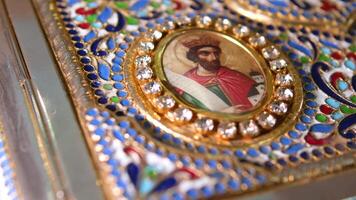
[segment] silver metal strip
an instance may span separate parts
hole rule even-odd
[[[42,162],[35,135],[35,130],[31,121],[31,116],[27,108],[25,98],[23,91],[22,83],[24,83],[26,73],[23,72],[18,55],[19,54],[16,43],[16,39],[13,34],[12,29],[7,17],[3,1],[0,1],[0,31],[0,41],[1,45],[0,52],[0,89],[1,93],[0,97],[1,121],[8,140],[8,144],[9,148],[12,153],[12,159],[15,164],[15,169],[18,185],[21,189],[21,193],[26,195],[26,199],[47,199],[47,194],[51,192],[51,189],[47,175]]]
[[[14,86],[10,92],[18,93],[18,100],[22,99],[22,103],[16,103],[11,109],[7,109],[9,114],[31,112],[21,119],[15,119],[6,122],[16,124],[16,121],[21,120],[27,127],[21,127],[16,131],[25,135],[21,138],[15,138],[11,141],[19,143],[19,141],[32,142],[32,148],[39,147],[35,152],[26,151],[28,158],[36,156],[36,160],[32,159],[33,164],[17,162],[19,167],[17,168],[23,168],[23,176],[28,177],[23,180],[23,191],[25,199],[103,199],[102,191],[96,183],[96,174],[75,115],[73,112],[73,108],[62,81],[48,45],[30,1],[16,1],[4,0],[16,37],[17,41],[11,42],[16,49],[18,46],[13,44],[17,42],[21,51],[14,59],[18,67],[14,66],[10,67],[11,70],[18,69],[18,77],[9,75],[8,76]],[[14,101],[13,98],[4,100],[4,106],[8,106],[9,102]],[[37,174],[37,177],[30,178],[28,176]],[[12,72],[6,72],[2,74],[15,74]],[[24,109],[20,112],[14,112],[21,108]],[[30,186],[34,188],[25,189]],[[14,50],[19,52],[19,48]],[[26,105],[25,100],[27,100],[27,108]],[[42,155],[42,161],[39,155]],[[20,93],[21,89],[24,93]],[[21,155],[17,151],[16,154]],[[33,171],[38,173],[31,173]]]

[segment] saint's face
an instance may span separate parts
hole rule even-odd
[[[212,47],[202,47],[197,51],[198,61],[199,65],[205,69],[205,70],[214,72],[218,70],[220,66],[220,51],[218,48]]]

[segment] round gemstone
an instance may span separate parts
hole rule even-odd
[[[225,18],[218,18],[215,23],[215,28],[220,31],[224,31],[231,27],[232,25],[230,21],[231,20],[229,20]]]
[[[191,24],[192,20],[190,17],[184,15],[180,16],[177,20],[177,24],[180,26],[188,25]]]
[[[257,120],[260,126],[266,129],[270,129],[274,127],[276,123],[276,118],[271,114],[267,112],[265,112],[261,113],[258,117]]]
[[[207,27],[211,25],[212,23],[212,19],[208,16],[198,16],[196,19],[197,26],[200,27]]]
[[[265,37],[258,34],[256,34],[256,35],[249,38],[249,42],[252,46],[257,47],[262,47],[266,45],[266,39]]]
[[[276,115],[281,115],[285,114],[288,110],[288,104],[282,101],[275,101],[271,103],[269,107],[269,110],[273,113],[278,114]]]
[[[153,40],[156,41],[162,38],[163,34],[163,33],[157,30],[155,30],[153,31],[148,33],[148,37]]]
[[[287,67],[287,63],[286,60],[282,59],[276,59],[278,60],[274,60],[270,61],[270,67],[272,70],[273,71],[280,71]]]
[[[139,45],[139,49],[144,52],[149,52],[153,50],[155,46],[154,45],[152,42],[140,42]]]
[[[151,57],[147,55],[142,55],[144,56],[140,56],[135,59],[135,63],[136,67],[148,67],[152,61]]]
[[[239,129],[241,134],[245,137],[254,137],[259,135],[260,131],[257,125],[254,120],[250,120],[248,121],[240,122],[239,125]]]
[[[270,46],[262,49],[262,54],[266,60],[267,59],[270,60],[278,58],[278,57],[280,54],[279,50],[275,47],[274,46]]]
[[[238,37],[245,37],[249,35],[250,33],[250,29],[246,26],[240,24],[236,26],[232,29],[232,32]]]
[[[219,124],[218,129],[217,131],[220,136],[225,139],[231,139],[236,137],[237,133],[237,128],[235,123],[234,122],[230,122],[228,123],[223,123]]]
[[[153,74],[153,72],[151,68],[147,67],[141,67],[143,68],[138,68],[136,74],[136,78],[140,80],[146,80],[152,78]]]
[[[162,30],[164,31],[173,30],[175,27],[175,23],[172,21],[167,21],[163,23],[162,26]]]
[[[278,85],[284,86],[288,86],[292,84],[293,80],[293,77],[289,74],[282,74],[278,73],[276,76],[275,83]]]
[[[145,84],[143,89],[146,94],[156,94],[160,93],[162,88],[161,89],[161,85],[157,82],[152,81],[154,82],[150,82],[146,84]]]
[[[158,108],[163,109],[169,109],[174,107],[176,102],[174,98],[170,96],[162,96],[158,97],[155,101],[155,105],[156,104]]]
[[[173,121],[183,122],[187,122],[191,120],[193,116],[193,112],[190,109],[186,108],[178,108],[173,111],[175,112],[172,112],[168,113],[168,118]]]
[[[206,118],[202,118],[197,120],[196,119],[195,125],[196,129],[200,132],[209,132],[213,130],[214,128],[214,121],[211,119]]]
[[[278,87],[276,93],[277,93],[277,97],[279,100],[283,100],[288,101],[292,99],[294,95],[293,94],[293,90],[289,88],[282,87]]]

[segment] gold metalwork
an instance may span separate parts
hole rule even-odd
[[[98,174],[98,184],[102,185],[108,199],[116,199],[118,192],[114,192],[115,184],[108,172],[109,166],[99,161],[98,154],[99,149],[95,149],[97,146],[90,137],[88,129],[86,126],[83,114],[86,108],[91,107],[96,105],[91,97],[91,91],[87,84],[83,85],[82,73],[75,70],[78,66],[77,58],[74,56],[73,45],[68,41],[68,37],[63,29],[63,25],[59,19],[58,12],[54,7],[53,2],[50,7],[47,2],[40,0],[34,0],[43,27],[47,36],[58,64],[73,102],[80,123],[83,129],[84,135],[86,141],[96,169]],[[134,99],[134,106],[138,107],[141,113],[147,116],[148,120],[160,127],[165,131],[169,131],[177,137],[183,138],[187,141],[195,144],[206,142],[208,146],[216,146],[216,141],[207,140],[207,138],[200,138],[197,139],[181,131],[186,130],[184,126],[178,127],[180,132],[176,132],[175,125],[156,112],[151,111],[155,109],[149,101],[139,101],[145,96],[139,87],[135,87],[136,80],[133,76],[134,72],[132,65],[135,55],[135,51],[129,51],[125,60],[125,66],[132,66],[125,69],[125,78],[132,99]],[[305,178],[310,178],[335,171],[354,163],[354,154],[348,153],[337,160],[331,159],[326,159],[311,163],[305,163],[301,164],[303,168],[286,168],[285,170],[272,173],[268,179],[275,183],[289,183],[303,178],[303,182],[298,183],[305,183]],[[237,142],[233,142],[219,141],[219,147],[226,147],[233,148],[236,146],[255,146],[269,142],[288,130],[288,128],[293,126],[303,103],[302,85],[299,79],[295,79],[295,94],[293,103],[290,108],[289,113],[284,120],[286,123],[278,127],[271,132],[249,141]],[[177,149],[169,146],[158,141],[149,134],[149,130],[144,129],[134,120],[129,117],[123,117],[123,119],[130,121],[134,128],[136,129],[156,145],[168,151],[173,151],[183,155],[189,152]],[[254,165],[250,166],[232,159],[233,165],[238,166],[242,165],[254,168],[258,167]],[[288,70],[294,77],[298,77],[296,71],[289,65]],[[221,197],[230,197],[238,193],[229,191]],[[194,157],[200,157],[209,158],[209,154],[201,154],[195,153]],[[268,170],[262,169],[264,174],[268,174]],[[137,43],[133,43],[132,48],[137,47]],[[229,156],[218,156],[224,159]],[[276,187],[274,184],[269,186]],[[116,117],[119,121],[121,118]]]
[[[193,122],[197,119],[205,118],[212,119],[217,123],[224,122],[240,122],[246,120],[256,120],[259,114],[268,111],[267,106],[275,99],[275,95],[274,76],[265,61],[260,54],[261,47],[252,47],[243,40],[235,37],[230,31],[220,32],[213,27],[211,23],[207,28],[196,27],[192,24],[186,27],[165,31],[163,38],[158,42],[158,46],[154,52],[145,54],[154,57],[153,68],[156,76],[149,80],[142,81],[138,81],[135,76],[135,70],[134,59],[139,55],[143,54],[137,50],[140,42],[149,40],[144,36],[134,42],[129,50],[124,63],[124,73],[129,93],[136,107],[146,116],[148,120],[165,131],[183,139],[189,142],[200,143],[204,143],[208,145],[233,148],[244,146],[252,146],[267,142],[271,139],[284,133],[295,123],[303,102],[302,86],[296,71],[283,55],[279,57],[284,59],[288,62],[287,71],[292,75],[294,80],[293,84],[294,96],[292,103],[287,114],[283,116],[283,123],[279,123],[279,125],[269,132],[253,139],[249,138],[244,138],[241,140],[235,140],[227,141],[215,134],[211,134],[210,131],[206,132],[202,132],[194,128],[194,124],[171,120],[164,115],[170,111],[163,111],[157,108],[154,104],[155,97],[161,95],[166,95],[174,97],[179,107],[189,108],[194,114],[193,118],[186,122]],[[180,35],[193,31],[209,31],[225,38],[242,48],[256,59],[267,80],[266,87],[266,94],[256,109],[240,114],[229,114],[209,111],[193,107],[187,104],[174,93],[165,75],[162,64],[162,57],[166,47],[173,40]],[[146,95],[142,90],[142,85],[150,81],[160,82],[163,89],[158,93],[154,95]]]
[[[229,121],[240,121],[245,119],[250,118],[263,111],[265,107],[270,101],[272,94],[274,90],[273,83],[273,76],[271,72],[268,68],[267,64],[260,54],[255,50],[249,46],[243,44],[238,40],[229,35],[219,32],[214,29],[194,28],[183,28],[169,34],[160,41],[154,56],[154,65],[153,67],[156,72],[158,78],[162,83],[168,94],[175,96],[177,101],[181,104],[186,105],[190,109],[197,113],[199,113],[204,116],[215,119],[222,119]],[[254,57],[260,68],[266,80],[265,84],[266,88],[265,90],[266,94],[264,94],[263,101],[261,101],[256,105],[254,109],[245,112],[241,114],[234,114],[218,112],[203,110],[190,105],[180,98],[173,92],[174,90],[167,79],[163,69],[163,65],[162,58],[166,48],[170,42],[174,40],[177,37],[186,33],[191,33],[198,32],[200,31],[209,31],[230,41],[246,51],[250,55]]]
[[[105,185],[107,186],[102,188],[107,199],[115,199],[110,187],[115,187],[115,183],[109,181],[108,178],[109,177],[108,166],[99,161],[97,153],[93,147],[95,147],[95,143],[91,140],[89,131],[86,125],[85,118],[81,116],[85,113],[87,108],[94,107],[95,103],[94,98],[89,86],[85,80],[83,72],[78,72],[77,68],[79,64],[74,48],[69,37],[66,33],[63,22],[60,17],[55,1],[33,0],[34,6],[45,32],[47,35],[47,40],[53,51],[54,57],[57,62],[58,68],[66,83],[67,90],[71,97],[73,105],[77,114],[79,122],[83,132],[83,137],[85,138],[90,156],[96,170],[95,171],[98,178],[97,185]],[[63,181],[57,183],[53,174],[54,172],[58,173],[58,171],[54,171],[53,166],[54,163],[49,162],[45,163],[47,172],[51,177],[54,192],[62,191],[65,197],[70,196],[69,192],[65,190],[63,192],[63,186],[58,186],[54,184],[64,184]],[[41,149],[41,153],[48,154],[48,153],[45,149]],[[64,175],[60,173],[60,179],[65,179]]]
[[[263,23],[270,24],[275,24],[287,26],[316,27],[323,30],[327,30],[329,32],[342,33],[348,30],[356,20],[356,12],[354,11],[344,23],[340,23],[336,21],[332,21],[327,19],[309,19],[302,16],[298,17],[293,16],[290,12],[288,15],[283,15],[279,13],[273,14],[269,12],[261,10],[251,5],[245,0],[225,0],[225,4],[232,10],[240,14],[249,18]]]

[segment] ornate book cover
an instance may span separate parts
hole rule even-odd
[[[355,15],[356,5],[355,1],[219,0],[140,0],[136,1],[114,0],[33,0],[32,4],[47,41],[62,83],[67,93],[76,117],[72,122],[79,125],[80,131],[76,133],[84,142],[96,175],[96,182],[106,199],[194,199],[249,197],[248,195],[332,175],[355,167],[356,129],[356,70]],[[62,198],[73,198],[63,190]]]

